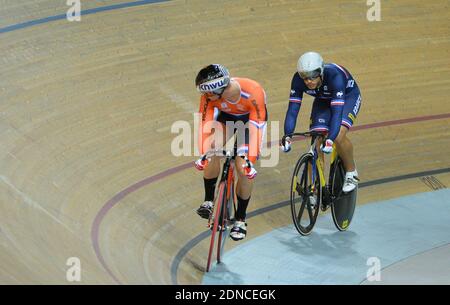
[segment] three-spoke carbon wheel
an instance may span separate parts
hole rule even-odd
[[[313,179],[312,170],[313,156],[309,153],[301,156],[296,165],[293,173],[291,185],[291,194],[290,199],[292,219],[297,230],[300,234],[305,236],[310,234],[316,222],[319,211],[322,198],[322,188],[317,168],[315,170],[314,181],[315,179],[314,186],[311,179]]]

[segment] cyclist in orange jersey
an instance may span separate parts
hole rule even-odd
[[[236,220],[230,233],[230,237],[234,240],[242,240],[247,235],[246,212],[257,172],[253,165],[259,156],[267,120],[266,97],[264,90],[257,82],[244,78],[231,78],[227,69],[221,65],[213,64],[202,68],[196,78],[196,85],[198,90],[202,95],[200,101],[200,109],[201,117],[199,133],[199,150],[202,155],[209,150],[222,148],[237,130],[237,155],[246,155],[252,164],[250,168],[246,167],[245,161],[241,158],[236,158],[236,171],[238,175],[236,190],[238,206],[235,216]],[[214,156],[208,161],[197,160],[195,164],[196,168],[204,171],[205,200],[196,211],[203,218],[208,219],[213,209],[214,194],[216,182],[220,171],[220,157]]]

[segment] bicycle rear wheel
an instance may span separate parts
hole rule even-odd
[[[345,171],[342,160],[338,157],[333,163],[330,168],[330,182],[329,184],[331,188],[332,196],[334,199],[331,205],[331,211],[334,223],[336,227],[339,231],[343,231],[347,230],[351,222],[355,210],[357,194],[357,188],[349,193],[343,193],[342,190],[345,179]]]
[[[320,180],[317,168],[316,169],[314,185],[313,186],[311,173],[312,169],[313,156],[310,154],[304,154],[298,161],[295,167],[291,183],[291,194],[290,199],[292,219],[297,230],[300,234],[306,236],[310,234],[316,222],[322,198],[322,188],[320,184]]]
[[[223,211],[222,207],[226,204],[226,186],[225,182],[221,182],[219,185],[218,191],[218,195],[215,200],[214,208],[214,212],[213,227],[211,230],[211,235],[210,244],[207,261],[206,272],[209,272],[213,253],[215,237],[219,227],[219,223],[221,218],[221,214]]]

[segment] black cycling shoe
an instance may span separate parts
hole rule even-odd
[[[199,216],[205,219],[209,219],[212,212],[213,207],[213,203],[210,201],[205,201],[196,211]]]

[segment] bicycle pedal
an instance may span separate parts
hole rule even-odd
[[[229,228],[228,227],[226,224],[222,229],[222,226],[220,225],[218,225],[217,230],[218,231],[224,232],[225,231]],[[208,226],[211,231],[213,230],[214,226],[213,224],[209,224]]]
[[[321,211],[324,212],[328,210],[330,206],[329,204],[322,204],[320,207]]]

